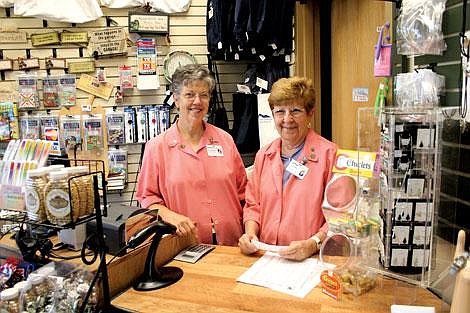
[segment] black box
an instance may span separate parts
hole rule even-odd
[[[121,251],[125,245],[125,224],[129,217],[147,209],[117,204],[111,204],[107,211],[107,216],[102,218],[103,222],[103,230],[105,243],[108,249],[107,252],[112,255],[124,255],[126,251],[125,250]],[[86,228],[87,237],[96,232],[96,220],[93,220],[87,223]]]

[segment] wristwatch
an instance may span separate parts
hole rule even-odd
[[[318,250],[320,250],[321,244],[322,243],[321,238],[316,235],[312,236],[311,239],[315,241],[317,246]]]

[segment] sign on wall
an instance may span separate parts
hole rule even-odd
[[[169,30],[169,16],[159,13],[129,13],[129,23],[128,21],[129,28],[129,32],[145,33],[168,34]]]
[[[124,28],[107,28],[100,30],[90,32],[90,37],[88,49],[89,49],[91,55],[95,57],[102,57],[120,55],[126,54],[127,45],[126,41],[128,37]]]

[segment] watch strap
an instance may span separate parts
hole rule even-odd
[[[311,239],[316,242],[318,250],[319,248],[320,250],[321,244],[322,242],[320,237],[316,235],[313,236],[309,239]]]

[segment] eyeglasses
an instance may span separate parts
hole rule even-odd
[[[210,97],[211,96],[207,93],[206,93],[187,92],[182,95],[186,100],[193,101],[197,98],[195,97],[198,96],[201,101],[208,101]]]
[[[282,118],[286,116],[286,114],[291,116],[295,118],[300,116],[307,111],[304,110],[306,109],[295,107],[289,109],[287,108],[276,108],[272,110],[274,117],[278,118]]]

